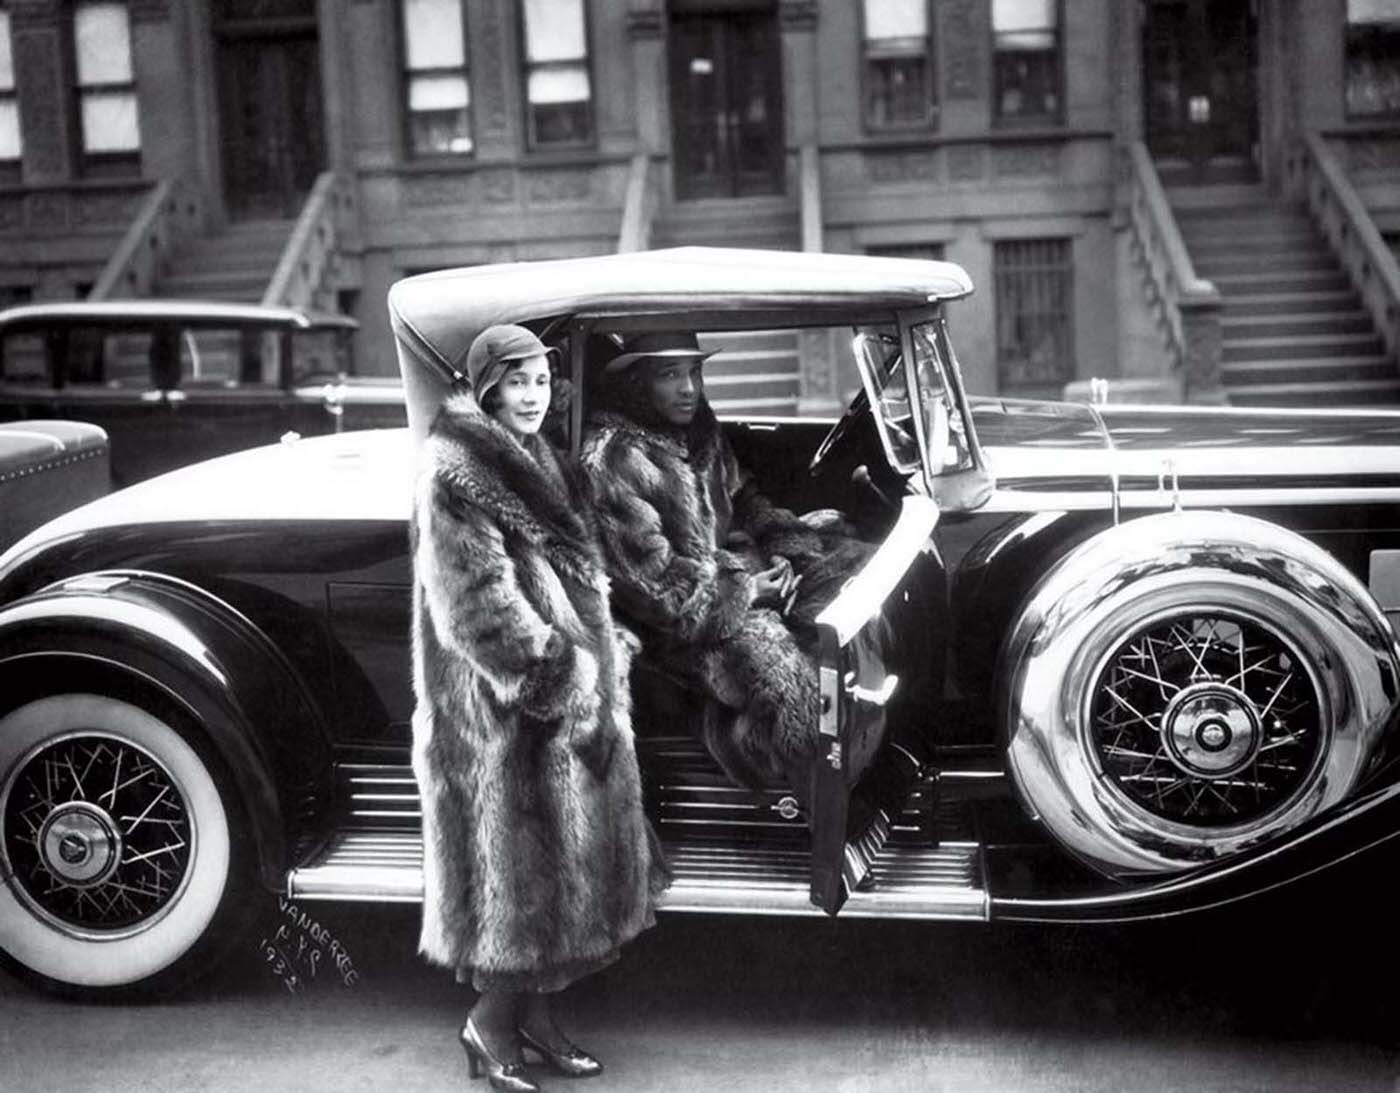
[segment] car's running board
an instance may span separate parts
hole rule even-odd
[[[666,846],[667,860],[675,878],[658,903],[660,909],[675,912],[820,916],[824,913],[809,902],[808,853],[802,849],[761,848],[685,842]],[[840,913],[842,917],[982,920],[988,917],[988,898],[982,882],[979,848],[974,843],[944,843],[935,848],[886,844],[873,858],[866,883],[850,894]],[[288,874],[288,895],[302,901],[421,902],[423,893],[421,836],[416,832],[349,832],[339,833],[319,860]]]

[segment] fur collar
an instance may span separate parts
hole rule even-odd
[[[470,502],[489,513],[502,527],[532,543],[564,547],[581,556],[588,570],[602,565],[586,498],[579,477],[567,473],[547,441],[537,434],[519,438],[482,411],[470,392],[459,392],[447,397],[432,426],[430,440],[435,471],[461,489]]]
[[[707,401],[702,399],[695,421],[689,430],[659,427],[641,422],[626,414],[615,410],[600,410],[590,415],[585,432],[585,442],[588,446],[605,444],[615,436],[666,454],[678,460],[689,462],[698,470],[703,470],[713,461],[719,449],[719,427]]]

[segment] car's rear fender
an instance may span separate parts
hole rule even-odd
[[[240,796],[256,848],[261,878],[271,888],[279,888],[294,856],[320,831],[332,796],[332,764],[328,732],[304,685],[270,641],[238,611],[193,585],[158,574],[111,571],[70,578],[0,609],[0,690],[9,706],[59,687],[66,691],[107,683],[175,705],[221,758]]]

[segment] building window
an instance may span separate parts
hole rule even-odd
[[[940,261],[944,260],[945,246],[942,242],[930,242],[920,243],[911,242],[907,243],[879,244],[868,245],[864,251],[869,256],[891,257]]]
[[[74,7],[72,28],[82,156],[84,172],[123,173],[139,170],[140,134],[132,58],[129,16],[126,4],[109,0],[78,0]]]
[[[1072,290],[1071,241],[1067,239],[1036,239],[995,242],[993,264],[995,298],[999,391],[1035,395],[1058,394],[1062,386],[1074,377],[1072,350]]]
[[[19,178],[22,144],[14,69],[10,17],[9,12],[0,3],[0,182],[17,182]]]
[[[592,143],[593,125],[585,0],[523,0],[525,96],[529,145],[533,148],[567,147]]]
[[[1347,11],[1345,74],[1345,103],[1347,115],[1355,118],[1400,116],[1400,0],[1348,0]]]
[[[992,12],[994,63],[993,111],[997,122],[1016,123],[1055,122],[1062,117],[1060,19],[1059,0],[993,0]]]
[[[936,122],[937,108],[932,57],[928,0],[863,0],[865,118],[868,127],[875,130],[926,127]]]
[[[412,156],[469,155],[474,148],[469,109],[470,93],[463,0],[402,0],[407,136],[408,150]]]

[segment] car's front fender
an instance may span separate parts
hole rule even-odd
[[[279,888],[295,854],[316,834],[331,797],[331,750],[322,719],[292,667],[256,626],[230,606],[187,582],[156,574],[112,570],[68,579],[0,608],[0,680],[6,693],[80,689],[93,679],[122,680],[139,690],[154,690],[180,706],[222,760],[239,793],[256,848],[262,879],[271,888]]]

